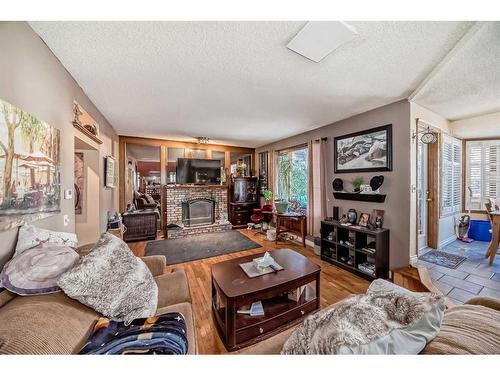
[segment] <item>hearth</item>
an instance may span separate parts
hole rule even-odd
[[[182,202],[182,223],[186,226],[192,226],[209,225],[215,223],[215,200],[208,198],[193,198]]]

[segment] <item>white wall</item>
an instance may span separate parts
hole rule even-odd
[[[450,125],[451,130],[454,136],[462,139],[481,138],[500,138],[500,111],[495,113],[473,117],[467,119],[452,121]]]
[[[40,38],[26,22],[0,22],[0,43],[2,50],[0,61],[0,97],[59,129],[61,133],[61,189],[73,189],[74,181],[74,138],[78,131],[72,126],[73,112],[73,101],[76,100],[100,125],[100,137],[104,144],[98,146],[100,155],[99,168],[99,179],[104,178],[104,165],[102,157],[106,155],[118,155],[118,138],[113,128],[85,94],[73,78]],[[74,201],[61,199],[61,213],[42,220],[36,221],[36,225],[49,229],[69,231],[75,231]],[[101,231],[106,230],[107,210],[118,209],[118,189],[105,189],[102,180],[99,184],[99,194],[96,198],[100,203],[99,215],[93,219],[98,222]],[[16,239],[17,230],[0,232],[0,265],[11,256]],[[68,226],[63,225],[63,216],[68,214],[69,220]]]

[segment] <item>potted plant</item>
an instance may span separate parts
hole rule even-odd
[[[352,180],[353,191],[355,192],[359,192],[360,191],[360,187],[363,183],[363,179],[364,180],[362,176],[358,176]]]
[[[270,205],[273,197],[273,192],[269,190],[265,190],[262,194],[264,198],[267,205]]]

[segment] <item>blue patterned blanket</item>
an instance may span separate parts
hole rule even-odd
[[[128,326],[121,322],[114,321],[104,317],[99,318],[88,340],[78,354],[187,354],[188,350],[188,343],[186,335],[186,326],[184,318],[181,313],[167,313],[162,315],[143,319],[135,319]]]

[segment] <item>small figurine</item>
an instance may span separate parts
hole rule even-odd
[[[344,213],[339,221],[341,224],[344,224],[348,222],[348,220],[345,214]]]

